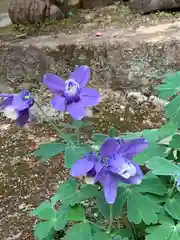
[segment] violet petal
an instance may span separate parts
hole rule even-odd
[[[94,166],[94,162],[89,160],[89,156],[87,156],[85,157],[80,159],[74,163],[71,169],[71,176],[77,177],[81,176],[85,176]]]
[[[122,146],[121,145],[118,151],[120,153],[125,157],[129,159],[132,159],[132,157],[145,150],[148,146],[148,141],[143,138],[138,138],[140,139],[135,139],[127,141],[126,140]]]
[[[101,97],[99,93],[99,92],[92,88],[84,88],[80,94],[80,98],[82,102],[85,107],[90,107],[95,106],[100,103],[101,99]]]
[[[80,102],[82,101],[77,101],[79,102],[74,102],[67,105],[67,111],[71,116],[73,119],[77,120],[81,120],[85,115],[85,110],[84,105]]]
[[[113,138],[107,138],[101,146],[100,151],[101,158],[102,157],[111,157],[118,149],[120,145],[119,144],[117,140]]]
[[[48,73],[44,75],[43,80],[44,84],[53,92],[55,93],[62,92],[65,90],[65,81],[60,77],[55,74],[49,73]]]
[[[69,79],[73,79],[74,80],[79,84],[80,88],[84,88],[88,82],[89,80],[91,71],[89,67],[87,66],[81,66],[77,67],[74,71],[70,73],[69,78]]]
[[[103,183],[103,186],[105,198],[108,204],[113,204],[115,202],[117,194],[117,190],[118,186],[116,177],[115,177],[111,174],[108,172],[107,172],[105,180]]]
[[[12,96],[5,98],[0,104],[0,109],[3,108],[4,108],[9,105],[11,105],[13,100],[13,96]]]
[[[57,94],[54,94],[54,95],[51,101],[51,105],[58,111],[65,111],[66,107],[66,105],[65,98]]]
[[[17,125],[20,126],[24,126],[27,122],[29,118],[29,109],[24,109],[26,110],[19,111],[19,116],[16,121]]]

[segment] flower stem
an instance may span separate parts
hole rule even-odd
[[[41,107],[38,102],[35,101],[35,102],[37,106],[40,110],[44,116],[47,121],[52,125],[59,135],[61,137],[62,132],[61,131],[53,122],[53,120],[52,122]]]
[[[104,230],[104,227],[92,222],[93,221],[90,221],[88,220],[89,223],[103,230]]]
[[[110,234],[112,229],[113,217],[113,206],[111,203],[109,206],[110,213],[109,218],[109,225],[107,233]]]

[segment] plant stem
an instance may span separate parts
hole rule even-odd
[[[99,228],[104,230],[104,227],[92,222],[88,220],[89,223]]]
[[[59,135],[61,138],[61,133],[62,133],[60,129],[53,123],[53,120],[52,122],[41,107],[38,102],[35,101],[35,102],[37,106],[41,111],[47,121],[52,125]]]
[[[177,184],[175,180],[174,181],[174,182],[171,190],[169,194],[169,197],[172,198],[174,194],[174,190],[176,189],[176,184]]]
[[[136,228],[135,227],[133,223],[131,221],[130,224],[133,234],[135,240],[137,240]]]
[[[109,206],[110,213],[109,218],[109,224],[108,231],[107,231],[109,235],[111,233],[113,220],[113,206],[111,203]]]

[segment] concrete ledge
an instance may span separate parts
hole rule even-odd
[[[79,34],[75,35],[58,34],[55,36],[44,36],[34,37],[19,41],[13,41],[5,44],[1,43],[0,48],[0,83],[8,85],[19,86],[23,83],[28,82],[30,87],[37,85],[41,80],[41,75],[47,71],[52,71],[65,76],[75,65],[84,64],[90,65],[92,69],[92,83],[101,86],[103,83],[103,88],[111,88],[119,90],[128,89],[138,90],[156,83],[166,71],[180,70],[180,21],[162,24],[145,28],[141,27],[134,31],[127,31],[119,29],[112,29],[104,32],[103,36],[98,38],[94,33]]]

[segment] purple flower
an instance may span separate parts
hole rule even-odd
[[[77,177],[82,176],[86,176],[92,177],[96,175],[95,164],[96,166],[97,161],[97,157],[95,153],[93,152],[91,153],[89,153],[85,156],[74,163],[71,169],[71,176]]]
[[[33,106],[34,102],[34,100],[30,94],[29,91],[25,90],[23,90],[17,94],[3,94],[5,93],[0,94],[0,97],[4,98],[2,102],[0,104],[0,109],[3,109],[5,116],[11,119],[16,120],[17,125],[22,126],[26,124],[29,119],[31,120],[31,115],[29,109]]]
[[[97,105],[100,101],[100,94],[95,90],[91,88],[87,88],[85,87],[87,84],[90,77],[90,68],[87,66],[79,66],[81,67],[77,67],[74,71],[70,73],[68,80],[65,81],[60,77],[54,74],[49,73],[45,75],[43,81],[45,85],[47,85],[54,95],[51,101],[51,104],[56,110],[61,111],[66,111],[71,115],[73,119],[77,120],[81,120],[86,114],[85,108],[90,107]]]
[[[100,150],[100,154],[102,158],[108,158],[103,164],[101,161],[101,167],[95,176],[94,183],[99,182],[103,186],[105,198],[108,204],[113,204],[116,198],[118,185],[119,181],[123,182],[127,184],[140,184],[143,176],[143,174],[138,164],[131,161],[132,157],[141,152],[149,145],[146,140],[142,138],[126,141],[119,139],[108,138],[102,145]]]

